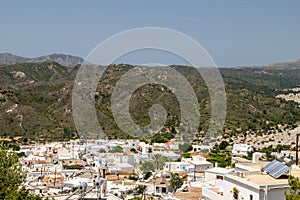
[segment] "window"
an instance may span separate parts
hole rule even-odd
[[[239,196],[239,191],[236,187],[234,188],[233,189],[233,198],[234,200],[238,200]]]
[[[250,200],[253,200],[253,195],[250,195]]]
[[[217,179],[223,180],[223,176],[219,175],[217,175],[216,178]]]

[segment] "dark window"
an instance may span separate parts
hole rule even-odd
[[[233,198],[234,200],[238,200],[239,193],[238,190],[234,189],[236,190],[233,190]]]
[[[250,200],[253,200],[253,195],[250,195]]]
[[[223,176],[219,175],[217,175],[216,178],[217,179],[223,180]]]

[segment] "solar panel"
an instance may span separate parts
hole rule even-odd
[[[278,178],[288,171],[289,171],[291,167],[286,165],[284,165],[284,166],[276,171],[269,172],[271,173],[269,174],[275,178]]]
[[[272,162],[266,165],[263,169],[264,172],[268,173],[274,169],[275,168],[281,165],[282,165],[282,163],[276,160],[273,160]]]
[[[266,172],[266,168],[267,169],[271,166],[273,165],[276,160],[273,160],[273,161],[269,163],[264,167],[262,168],[264,172],[265,170]]]
[[[277,160],[274,160],[268,164],[264,167],[263,166],[263,171],[275,178],[278,178],[288,171],[291,167]]]
[[[284,163],[280,163],[278,164],[273,168],[270,170],[270,173],[276,171],[277,171],[284,167],[286,165]]]

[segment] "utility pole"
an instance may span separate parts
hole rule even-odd
[[[195,175],[196,171],[196,163],[194,166],[194,179],[193,177],[195,183],[196,180],[196,173]]]
[[[55,167],[54,180],[54,186],[55,188],[56,180],[56,167]]]
[[[42,180],[42,175],[43,167],[43,163],[41,166],[41,175],[40,176]]]
[[[296,136],[296,164],[298,167],[298,157],[299,143],[298,145],[299,141],[299,134],[300,136],[299,132]]]
[[[74,158],[74,140],[73,142],[73,160]]]

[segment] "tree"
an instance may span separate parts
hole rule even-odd
[[[171,174],[171,178],[170,182],[172,187],[176,190],[182,186],[184,181],[183,180],[179,175],[178,173],[173,173]]]
[[[300,194],[298,192],[300,189],[300,182],[298,177],[296,177],[290,176],[288,180],[289,184],[291,188],[290,187],[289,193],[285,192],[285,196],[286,200],[300,200]]]
[[[140,194],[143,194],[146,188],[146,186],[144,185],[138,185],[136,189]]]
[[[156,168],[156,170],[162,170],[165,164],[165,162],[169,161],[169,159],[165,156],[158,154],[154,154],[153,157],[153,161]]]
[[[13,152],[9,152],[8,146],[1,143],[0,146],[0,199],[6,200],[29,199],[35,200],[39,200],[43,199],[39,196],[34,195],[30,194],[28,190],[27,190],[23,187],[21,187],[24,182],[26,177],[26,173],[22,171],[21,164],[18,160],[19,156],[15,153]]]
[[[123,153],[123,148],[119,146],[114,147],[112,150],[109,150],[109,153]]]
[[[179,144],[179,148],[181,151],[182,152],[186,152],[194,150],[193,149],[192,145],[188,143],[183,143],[185,144]]]
[[[106,150],[102,148],[97,152],[102,153],[106,153]]]
[[[150,172],[154,172],[155,170],[159,170],[163,169],[163,168],[165,164],[169,159],[165,156],[158,154],[154,154],[152,157],[153,160],[149,161],[147,161],[143,162],[141,166],[141,170],[145,173]]]
[[[226,141],[222,141],[219,146],[220,151],[221,150],[225,150],[228,145],[229,147],[229,143]]]
[[[184,158],[192,158],[191,154],[187,152],[185,154],[184,152],[181,156]]]
[[[147,161],[143,162],[141,166],[141,170],[145,173],[149,172],[153,172],[155,170],[155,166],[153,161]]]

